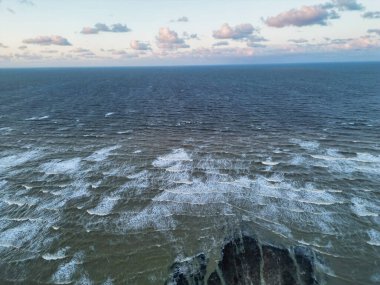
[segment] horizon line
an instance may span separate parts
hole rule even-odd
[[[92,65],[74,66],[29,66],[1,67],[0,65],[0,70],[30,69],[93,69],[104,68],[108,69],[117,68],[160,68],[167,67],[165,68],[176,67],[212,67],[245,66],[267,66],[290,65],[307,65],[314,64],[312,65],[323,64],[380,64],[380,59],[375,61],[321,61],[299,62],[291,62],[257,63],[234,63],[228,64],[224,63],[206,64],[180,64],[146,65],[102,65],[96,66],[98,65],[90,66]]]

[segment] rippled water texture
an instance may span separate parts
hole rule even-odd
[[[327,275],[327,284],[379,284],[380,277],[380,64],[322,64],[280,66],[157,68],[0,70],[0,282],[77,284],[164,284],[172,263],[204,251],[211,263],[220,258],[220,251],[225,239],[238,229],[250,227],[262,241],[285,246],[307,245],[313,248],[320,258],[319,271]]]

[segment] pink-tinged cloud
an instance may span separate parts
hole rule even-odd
[[[348,41],[345,43],[334,45],[332,46],[338,49],[347,50],[356,50],[374,48],[379,48],[380,44],[379,40],[366,36],[361,37],[353,39],[346,40]]]
[[[157,37],[157,46],[162,49],[170,49],[170,50],[182,48],[189,48],[190,46],[186,44],[183,38],[180,38],[176,32],[166,27],[163,27],[159,29],[159,33]]]
[[[82,27],[81,33],[84,34],[88,35],[89,34],[98,34],[99,32],[99,30],[93,27],[84,27],[83,29]]]
[[[270,17],[265,20],[265,22],[268,26],[273,27],[280,28],[288,26],[299,26],[297,27],[312,25],[327,25],[327,20],[331,19],[335,19],[339,18],[335,11],[328,9],[320,5],[314,6],[304,6],[298,9],[293,9],[286,12],[281,13],[276,16]]]
[[[213,33],[213,37],[217,39],[241,39],[248,38],[254,31],[254,29],[252,25],[248,23],[241,24],[233,27],[231,26],[227,23],[224,23],[219,29],[214,31]]]
[[[135,50],[149,50],[151,49],[149,43],[146,43],[135,40],[132,40],[130,43],[130,47]]]
[[[71,44],[66,38],[56,35],[52,35],[54,36],[40,36],[35,38],[25,39],[23,42],[23,43],[28,44],[47,45],[52,45],[67,46],[71,46]]]

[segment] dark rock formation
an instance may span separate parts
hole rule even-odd
[[[262,245],[255,239],[246,235],[235,239],[225,244],[222,253],[222,259],[218,264],[218,268],[210,274],[206,283],[207,271],[207,261],[204,254],[200,254],[188,260],[179,263],[175,263],[171,268],[172,274],[166,284],[189,285],[263,285],[315,285],[319,284],[315,274],[315,260],[313,252],[309,248],[299,247],[291,248],[290,250],[266,244]]]
[[[236,239],[226,244],[223,250],[223,257],[219,264],[219,268],[222,274],[221,278],[223,278],[226,284],[260,284],[260,262],[261,258],[260,249],[256,241],[246,236],[241,239]]]

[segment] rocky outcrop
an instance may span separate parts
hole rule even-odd
[[[200,254],[184,261],[175,263],[171,268],[171,275],[166,284],[177,285],[262,285],[317,285],[319,282],[315,272],[315,258],[313,253],[310,249],[303,247],[296,247],[287,249],[266,244],[260,244],[255,238],[246,235],[234,239],[226,243],[222,251],[222,257],[218,264],[217,269],[207,277],[207,260],[205,254]]]

